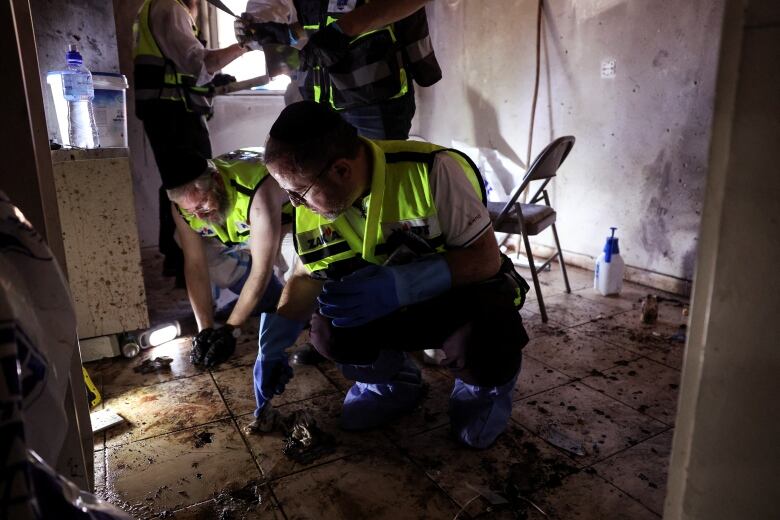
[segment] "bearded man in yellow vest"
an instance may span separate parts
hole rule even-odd
[[[212,366],[226,360],[235,349],[235,340],[240,334],[240,328],[251,316],[275,309],[282,286],[277,274],[284,269],[284,261],[280,257],[281,238],[290,230],[291,210],[286,194],[269,175],[262,161],[262,155],[257,149],[243,149],[215,158],[212,162],[196,154],[181,157],[179,176],[166,178],[166,187],[184,256],[186,286],[199,331],[193,342],[191,357],[192,363]],[[214,287],[230,290],[239,296],[223,327],[216,328],[212,293]],[[292,370],[285,364],[275,375],[281,382],[289,379]],[[260,359],[255,369],[260,371]]]
[[[215,75],[222,68],[245,53],[245,49],[236,44],[220,49],[205,48],[197,25],[199,0],[146,0],[141,6],[133,28],[135,41],[133,54],[134,62],[133,85],[136,116],[142,121],[161,177],[176,176],[182,154],[196,152],[207,158],[211,158],[212,152],[206,120],[212,113],[211,86],[223,82],[227,76]],[[158,250],[165,256],[163,275],[181,277],[181,251],[173,239],[174,227],[163,187],[159,189],[160,227]]]
[[[265,162],[271,175],[286,192],[295,208],[293,235],[300,262],[284,289],[277,311],[265,316],[260,335],[260,354],[273,365],[311,317],[311,342],[323,356],[340,363],[345,377],[356,381],[345,398],[340,426],[353,431],[378,427],[416,406],[422,394],[421,372],[406,352],[440,347],[446,356],[442,362],[456,376],[449,409],[453,433],[461,442],[476,448],[487,448],[506,427],[511,411],[511,396],[522,361],[522,350],[528,339],[518,312],[528,286],[500,254],[486,208],[484,184],[476,166],[462,153],[425,142],[403,141],[376,141],[359,137],[355,129],[325,105],[305,100],[286,107],[273,125],[266,146]],[[260,382],[263,405],[259,417],[269,414],[269,400],[283,388],[272,378]]]

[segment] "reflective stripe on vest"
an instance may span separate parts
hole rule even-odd
[[[372,153],[374,166],[370,193],[364,200],[366,222],[362,240],[342,214],[334,222],[313,212],[304,206],[296,206],[294,234],[296,250],[302,262],[310,272],[322,271],[337,267],[339,263],[359,259],[376,264],[384,263],[390,253],[386,242],[395,231],[409,232],[424,240],[432,250],[443,252],[445,247],[434,199],[430,187],[430,173],[436,153],[448,153],[460,164],[477,194],[484,203],[486,198],[483,180],[476,166],[462,153],[429,143],[414,141],[380,141],[363,139]]]
[[[163,100],[181,102],[190,111],[207,115],[213,111],[206,97],[210,95],[209,87],[198,87],[194,75],[179,73],[171,60],[164,57],[152,33],[150,22],[150,11],[153,0],[146,0],[139,11],[133,27],[135,41],[134,52],[134,89],[137,108],[149,101]],[[197,37],[200,33],[194,24],[192,33]],[[175,0],[185,10],[186,6],[179,0]]]
[[[410,93],[412,79],[422,86],[432,85],[441,78],[441,71],[434,55],[428,30],[426,14],[423,8],[404,19],[381,28],[362,33],[351,39],[349,59],[325,69],[317,67],[298,73],[297,82],[303,98],[321,102],[329,102],[337,111],[398,98]],[[325,12],[329,3],[316,0],[293,0],[299,20],[306,31],[310,34],[337,20],[342,14]],[[366,2],[358,1],[354,7],[359,8]]]
[[[250,235],[249,209],[253,198],[257,190],[268,177],[268,172],[262,161],[262,154],[256,150],[248,149],[241,149],[215,158],[213,161],[227,189],[229,203],[232,208],[223,226],[202,220],[178,207],[180,213],[190,226],[194,230],[202,237],[212,237],[229,246],[246,242]]]

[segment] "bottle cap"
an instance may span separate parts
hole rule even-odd
[[[66,61],[70,64],[74,64],[79,65],[83,64],[83,59],[77,48],[77,45],[71,43],[68,50],[66,54]]]

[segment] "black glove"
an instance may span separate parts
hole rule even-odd
[[[241,18],[234,20],[234,30],[237,41],[243,47],[253,50],[260,50],[263,44],[276,44],[291,45],[291,39],[289,26],[285,24],[274,22],[257,22],[249,13],[244,13]]]
[[[230,325],[226,325],[213,331],[209,338],[210,346],[203,359],[203,365],[207,367],[212,367],[225,361],[234,353],[236,345],[236,340],[233,334],[234,327]]]
[[[329,67],[339,62],[348,54],[350,38],[339,30],[333,27],[333,23],[311,35],[307,43],[300,52],[300,56],[301,64],[306,67],[312,67],[316,66]]]
[[[211,86],[216,87],[222,86],[226,85],[230,83],[236,82],[236,79],[233,75],[219,73],[215,75],[210,83]]]
[[[190,354],[190,359],[193,364],[197,365],[201,365],[211,345],[210,338],[214,332],[214,328],[205,328],[198,333],[192,340],[192,346]]]
[[[253,23],[249,25],[253,40],[261,45],[270,44],[279,44],[288,45],[292,44],[289,26],[285,24],[274,22],[263,22],[259,23]]]

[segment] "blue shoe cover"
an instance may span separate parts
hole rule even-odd
[[[414,408],[423,394],[423,387],[420,371],[413,361],[404,355],[402,367],[390,381],[382,383],[373,382],[369,383],[357,381],[350,389],[344,401],[340,424],[344,430],[366,430],[382,426]],[[367,379],[375,379],[370,377],[369,366],[351,366],[366,372],[362,374]],[[345,369],[345,375],[349,372]]]
[[[474,448],[483,449],[491,445],[495,440],[505,429],[511,414],[512,402],[511,396],[517,376],[509,382],[499,387],[483,387],[467,384],[456,378],[454,387],[450,397],[450,407],[449,411],[452,431],[460,441]]]

